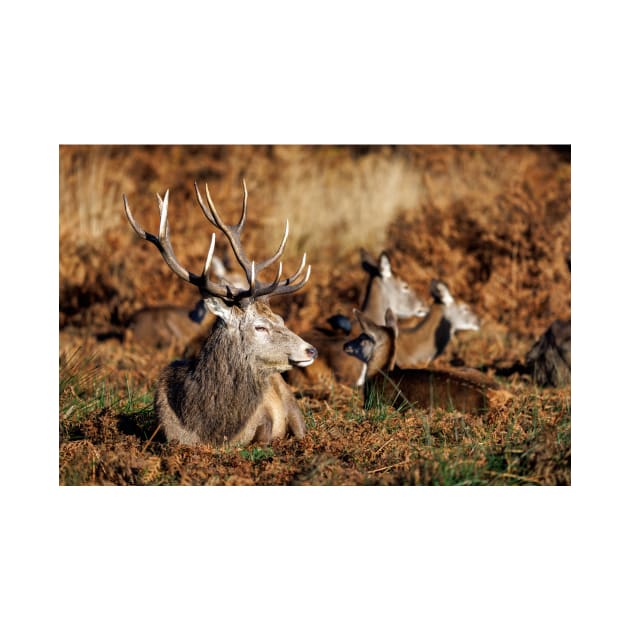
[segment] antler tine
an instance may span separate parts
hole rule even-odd
[[[311,266],[309,265],[306,271],[304,278],[298,283],[294,285],[292,283],[302,274],[306,258],[306,254],[304,254],[299,269],[291,276],[280,282],[279,280],[282,269],[282,263],[279,264],[279,269],[275,281],[261,288],[256,290],[256,296],[267,295],[286,295],[297,291],[304,286],[310,277],[311,271]]]
[[[181,278],[197,286],[203,286],[203,277],[197,275],[185,269],[179,262],[175,256],[170,239],[170,232],[168,222],[168,203],[170,190],[167,190],[163,199],[157,194],[160,216],[160,222],[158,240],[159,248],[162,255],[168,266]]]
[[[254,260],[253,262],[252,260],[251,265],[250,273],[248,274],[250,279],[250,289],[253,297],[253,295],[256,279],[256,266]]]
[[[208,185],[206,182],[205,187],[205,192],[206,198],[208,202],[210,211],[215,224],[218,227],[224,231],[232,231],[234,226],[229,226],[224,223],[215,207],[210,194]]]
[[[242,182],[243,186],[243,208],[241,217],[238,224],[236,228],[239,233],[241,232],[244,226],[246,220],[247,212],[247,206],[248,194],[245,181],[243,178]]]
[[[301,274],[304,268],[306,261],[306,252],[304,252],[301,263],[298,269],[293,275],[286,279],[285,283],[288,285],[295,281]]]
[[[274,293],[276,289],[280,283],[280,279],[282,274],[283,265],[280,261],[278,268],[275,279],[270,283],[262,285],[255,287],[252,297],[255,298],[260,297]]]
[[[274,290],[273,295],[284,295],[296,292],[304,286],[308,281],[310,277],[311,273],[311,264],[307,268],[306,273],[303,279],[298,283],[294,285],[288,283],[288,281],[295,277],[295,275],[288,279],[284,281]]]
[[[167,232],[168,228],[167,216],[168,208],[168,204],[169,194],[170,190],[167,190],[163,200],[157,192],[158,202],[160,213],[159,240],[168,244],[170,248],[170,243]]]
[[[243,225],[229,226],[223,221],[215,207],[206,182],[205,190],[208,206],[205,205],[201,197],[196,181],[195,188],[198,201],[206,218],[216,227],[225,234],[239,263],[245,272],[251,290],[253,289],[252,270],[252,263],[243,252],[242,246],[240,240],[240,230]],[[245,211],[241,218],[241,223],[244,223]],[[246,200],[244,204],[246,209]]]
[[[160,213],[160,220],[159,237],[145,231],[136,221],[131,212],[126,195],[123,194],[124,207],[127,218],[133,229],[140,237],[156,246],[167,265],[178,277],[204,290],[214,296],[224,298],[230,296],[229,289],[210,281],[206,273],[206,268],[209,268],[214,249],[215,238],[214,233],[204,268],[204,276],[199,276],[185,269],[176,258],[169,238],[168,215],[168,204],[169,192],[168,189],[163,199],[157,194]]]
[[[216,222],[211,211],[205,205],[198,187],[195,180],[194,184],[197,200],[204,214],[211,224],[218,228],[219,227]]]
[[[215,233],[212,233],[211,243],[208,252],[204,266],[203,271],[203,277],[205,278],[209,277],[210,268],[212,259],[214,252],[216,236]]]
[[[142,238],[151,242],[158,241],[154,236],[146,233],[144,229],[136,222],[133,216],[129,207],[128,202],[126,195],[123,192],[124,211],[125,209],[126,216],[130,224],[138,236]]]
[[[287,241],[289,230],[289,221],[287,218],[286,222],[284,235],[280,245],[274,255],[267,259],[259,263],[256,263],[256,267],[257,271],[264,269],[275,262],[282,255]]]
[[[270,258],[258,263],[250,260],[244,253],[241,242],[241,232],[246,222],[248,194],[245,181],[243,178],[243,209],[238,224],[231,226],[226,224],[222,219],[213,203],[207,182],[205,186],[205,193],[206,201],[204,202],[196,182],[194,184],[197,200],[206,218],[226,236],[239,263],[246,275],[249,285],[249,289],[238,292],[230,292],[234,300],[253,300],[264,295],[275,295],[292,293],[303,287],[310,278],[311,266],[309,265],[302,280],[294,284],[303,273],[306,262],[306,254],[303,255],[301,263],[297,271],[292,275],[284,280],[280,280],[283,268],[282,261],[278,265],[278,269],[274,280],[266,284],[257,284],[256,278],[261,271],[279,260],[283,253],[288,239],[289,227],[289,220],[286,221],[284,234],[277,250]]]

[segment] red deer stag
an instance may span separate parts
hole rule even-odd
[[[195,182],[195,190],[197,199],[205,216],[211,224],[225,235],[247,279],[247,288],[212,282],[209,277],[216,239],[213,232],[203,272],[199,276],[187,270],[176,259],[170,240],[167,216],[169,191],[163,199],[158,195],[160,218],[159,236],[148,233],[138,225],[131,213],[126,196],[122,196],[126,215],[135,232],[142,238],[155,245],[170,269],[180,278],[198,288],[208,310],[216,315],[216,323],[195,358],[173,362],[162,371],[157,383],[155,398],[156,413],[168,440],[176,440],[183,444],[246,445],[253,441],[266,442],[283,436],[289,431],[298,438],[305,434],[304,420],[290,390],[279,375],[294,366],[309,366],[317,356],[316,349],[285,327],[283,320],[271,310],[267,303],[269,296],[294,293],[305,285],[310,276],[310,264],[304,273],[306,253],[298,270],[291,276],[282,280],[282,262],[278,263],[275,279],[270,282],[259,281],[259,272],[277,262],[284,251],[289,229],[288,220],[281,244],[273,256],[258,263],[247,258],[241,244],[241,235],[247,216],[247,189],[243,180],[243,209],[238,225],[226,225],[216,210],[207,187],[205,203]]]
[[[511,397],[510,393],[502,389],[488,377],[473,369],[435,368],[403,369],[396,366],[397,341],[399,337],[396,319],[392,312],[388,309],[385,326],[378,325],[359,311],[354,311],[363,331],[356,339],[345,343],[344,350],[367,365],[366,379],[364,385],[364,407],[368,408],[380,402],[399,407],[418,406],[425,408],[437,407],[475,413],[503,404]]]

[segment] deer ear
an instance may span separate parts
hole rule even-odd
[[[377,262],[365,249],[361,248],[360,250],[361,262],[362,266],[365,271],[371,275],[378,275],[379,271],[379,265]]]
[[[227,323],[230,321],[233,313],[231,307],[226,304],[223,300],[217,297],[204,298],[205,305],[208,310]]]
[[[368,332],[377,328],[377,324],[373,321],[361,311],[355,308],[353,312],[361,327],[364,332]]]
[[[381,278],[388,278],[392,276],[392,273],[390,260],[386,252],[382,252],[379,258],[379,270]]]
[[[446,284],[441,281],[436,279],[432,279],[430,285],[430,291],[431,295],[435,301],[446,306],[454,303],[454,299],[451,294]]]
[[[199,299],[193,308],[188,314],[189,318],[196,323],[201,323],[205,317],[208,309],[207,308],[204,299]]]

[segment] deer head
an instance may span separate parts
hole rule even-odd
[[[355,309],[354,313],[361,327],[362,331],[358,337],[344,344],[343,348],[346,353],[362,361],[366,365],[356,385],[363,385],[365,379],[382,370],[392,370],[395,364],[396,346],[398,331],[396,318],[391,309],[387,309],[385,316],[385,325],[379,325],[359,310]]]
[[[462,302],[456,302],[445,283],[439,280],[433,279],[430,284],[430,293],[436,304],[443,305],[443,317],[449,322],[452,332],[464,330],[469,330],[478,331],[480,327],[480,322],[478,316],[473,313],[469,305]]]
[[[268,375],[274,372],[283,372],[294,366],[305,367],[312,364],[317,355],[317,350],[286,327],[282,318],[273,312],[264,299],[241,306],[229,306],[220,298],[210,297],[204,299],[207,310],[214,313],[231,338],[235,348],[245,349],[253,367],[259,374]]]
[[[407,282],[393,273],[390,259],[386,252],[382,252],[376,262],[368,252],[362,249],[361,253],[362,267],[369,274],[370,278],[365,297],[361,310],[379,324],[384,323],[384,314],[389,307],[399,318],[420,317],[426,315],[429,309],[425,302],[419,298]]]
[[[216,210],[206,184],[204,200],[195,181],[196,198],[204,214],[211,224],[225,235],[239,264],[245,273],[246,283],[228,283],[225,275],[221,284],[210,279],[216,238],[213,232],[205,263],[201,275],[197,275],[185,269],[176,258],[170,242],[168,219],[169,190],[163,199],[157,194],[160,211],[160,225],[158,237],[147,232],[137,224],[130,210],[126,196],[123,196],[126,215],[135,232],[142,238],[154,244],[171,270],[179,277],[199,289],[205,309],[215,314],[227,329],[236,332],[243,347],[250,348],[264,370],[274,365],[276,371],[284,371],[294,365],[309,365],[317,355],[316,350],[285,327],[281,318],[273,313],[265,302],[272,295],[290,294],[304,286],[310,277],[311,268],[309,264],[304,274],[306,254],[302,257],[301,265],[293,275],[282,280],[282,261],[278,263],[276,277],[272,282],[264,283],[257,279],[261,271],[278,261],[284,250],[289,230],[288,219],[280,246],[270,258],[258,263],[251,260],[244,253],[241,242],[241,234],[247,218],[247,187],[243,180],[243,208],[239,222],[235,226],[226,225]],[[199,315],[202,306],[198,303],[191,313],[191,317]]]

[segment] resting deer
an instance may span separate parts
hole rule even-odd
[[[385,326],[378,325],[359,311],[354,311],[363,331],[356,339],[344,344],[344,351],[366,364],[367,368],[364,386],[364,407],[368,408],[378,401],[401,407],[415,405],[425,408],[439,407],[469,412],[480,412],[490,407],[504,403],[512,395],[486,376],[473,369],[432,368],[404,369],[396,366],[397,343],[399,338],[397,322],[392,312],[388,309]]]
[[[471,310],[469,306],[463,303],[456,303],[445,283],[434,279],[430,284],[430,292],[434,300],[427,316],[415,326],[411,328],[399,328],[398,335],[396,363],[402,367],[409,367],[427,364],[443,353],[447,345],[456,331],[467,330],[479,330],[479,319]]]
[[[316,349],[285,327],[282,319],[271,310],[266,301],[270,296],[291,294],[303,287],[310,277],[310,264],[304,273],[306,253],[298,270],[291,276],[281,280],[283,262],[279,262],[275,279],[269,283],[258,280],[261,271],[278,261],[284,251],[289,229],[288,220],[281,244],[273,256],[258,264],[246,257],[241,244],[241,234],[247,217],[247,189],[243,181],[243,210],[238,224],[231,226],[224,223],[214,206],[207,185],[205,203],[195,182],[196,199],[208,221],[225,235],[247,279],[247,287],[243,288],[211,281],[209,275],[215,244],[214,232],[201,276],[187,270],[177,261],[170,242],[167,216],[169,192],[163,199],[158,195],[160,218],[159,236],[148,233],[138,225],[131,213],[126,196],[122,196],[127,218],[137,234],[157,247],[168,266],[178,277],[198,287],[207,309],[216,316],[215,324],[196,357],[172,363],[163,370],[158,380],[155,395],[156,412],[168,440],[176,440],[184,444],[245,445],[255,441],[265,442],[284,436],[289,431],[299,438],[305,434],[304,420],[291,392],[279,374],[293,366],[309,366],[317,356]]]
[[[198,350],[214,321],[214,317],[210,317],[204,299],[199,299],[192,309],[168,304],[149,306],[140,309],[131,315],[126,326],[125,338],[144,346],[156,348],[165,348],[175,344],[190,344]],[[211,268],[219,283],[226,283],[242,288],[246,287],[243,275],[236,271],[228,271],[222,262],[218,258],[212,257]]]
[[[399,318],[423,317],[429,310],[424,301],[416,295],[406,282],[392,271],[391,262],[386,252],[380,254],[378,261],[374,260],[363,248],[361,254],[362,267],[369,274],[361,311],[378,323],[385,323],[385,312],[389,307]],[[320,381],[328,382],[333,378],[339,382],[349,385],[355,385],[362,374],[361,365],[343,353],[343,346],[349,335],[358,333],[358,324],[340,315],[329,318],[328,322],[340,332],[328,331],[319,328],[303,334],[304,338],[318,349],[320,357],[318,364],[306,369],[293,370],[287,374],[287,381],[296,384],[302,384]]]

